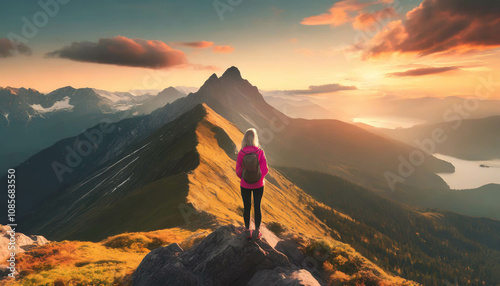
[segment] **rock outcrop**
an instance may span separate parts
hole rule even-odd
[[[44,237],[39,235],[34,235],[28,236],[24,234],[16,232],[15,234],[16,244],[16,248],[15,253],[21,253],[27,251],[34,247],[44,245],[50,242]],[[11,227],[7,225],[0,225],[0,257],[7,257],[11,252],[8,248],[11,236]]]
[[[155,249],[145,257],[135,272],[133,277],[134,285],[140,286],[145,285],[151,286],[158,285],[307,285],[314,286],[326,284],[319,276],[315,278],[307,269],[301,269],[300,263],[304,258],[302,254],[297,248],[292,246],[290,241],[286,242],[278,238],[265,228],[261,229],[263,235],[261,240],[249,240],[245,238],[242,227],[236,227],[232,225],[220,227],[195,246],[185,251],[176,243]]]

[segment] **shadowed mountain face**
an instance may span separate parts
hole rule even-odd
[[[495,116],[478,119],[462,119],[457,115],[448,122],[426,125],[421,125],[404,129],[375,129],[374,132],[378,132],[395,139],[414,146],[416,141],[422,141],[427,139],[431,139],[435,130],[441,130],[446,136],[446,141],[435,143],[436,147],[434,152],[443,154],[466,160],[483,160],[500,159],[500,133],[497,131],[500,130],[500,116]]]
[[[187,95],[172,87],[169,87],[160,92],[155,96],[140,96],[142,97],[146,97],[146,99],[142,100],[141,103],[136,105],[131,108],[131,113],[141,115],[148,114],[159,108],[180,98]]]
[[[125,92],[111,92],[87,88],[76,89],[68,86],[51,92],[45,95],[33,89],[15,88],[0,88],[0,137],[10,139],[0,141],[0,170],[14,167],[30,157],[30,156],[64,138],[78,134],[87,128],[102,122],[112,122],[138,115],[148,114],[154,110],[185,95],[171,87],[164,90],[156,96],[149,95],[135,96]]]
[[[151,230],[169,227],[177,224],[182,218],[182,213],[178,209],[178,204],[184,202],[188,189],[187,173],[199,164],[199,157],[195,149],[197,143],[195,131],[199,120],[204,116],[203,110],[198,108],[159,129],[154,133],[138,143],[126,147],[120,157],[116,157],[101,165],[92,172],[73,181],[49,196],[32,215],[25,216],[23,225],[35,233],[46,233],[58,239],[67,238],[75,238],[85,240],[92,240],[131,230]]]

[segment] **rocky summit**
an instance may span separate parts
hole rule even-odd
[[[263,235],[261,240],[246,239],[243,228],[232,225],[226,225],[218,228],[195,246],[188,250],[184,250],[176,243],[153,250],[144,258],[135,272],[133,277],[134,285],[140,286],[145,285],[151,286],[158,285],[311,285],[325,285],[324,281],[319,277],[318,273],[313,274],[301,266],[305,258],[301,251],[294,245],[292,241],[280,239],[264,227],[260,230]]]

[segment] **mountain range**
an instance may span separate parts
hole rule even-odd
[[[361,128],[336,120],[310,120],[289,118],[269,105],[255,87],[242,78],[238,69],[232,66],[219,78],[214,73],[196,93],[192,93],[160,108],[148,115],[127,119],[111,124],[112,134],[103,134],[97,145],[89,134],[99,133],[100,127],[96,125],[77,136],[67,138],[36,154],[17,167],[18,171],[31,179],[20,181],[18,188],[28,190],[37,188],[36,195],[26,190],[26,201],[19,206],[23,212],[29,210],[42,199],[53,193],[73,180],[80,180],[110,160],[123,157],[123,151],[143,140],[162,126],[199,104],[204,103],[225,119],[235,124],[241,131],[251,127],[257,128],[261,134],[261,143],[270,154],[269,161],[271,165],[290,166],[326,172],[380,190],[389,189],[384,173],[388,170],[396,172],[401,163],[399,157],[408,157],[413,150],[410,146],[366,131]],[[431,156],[407,180],[406,184],[421,188],[437,188],[446,189],[447,185],[434,172],[444,172],[453,170],[451,165]],[[91,151],[84,151],[85,156],[78,155],[76,149],[83,149],[90,140]]]
[[[157,108],[185,95],[172,87],[165,89],[157,95],[144,94],[140,96],[135,96],[127,92],[111,92],[89,88],[76,89],[68,86],[53,91],[47,94],[43,94],[33,89],[17,88],[0,88],[0,120],[0,137],[9,139],[0,141],[0,166],[2,170],[13,167],[25,160],[30,156],[64,138],[79,134],[83,130],[100,122],[112,122],[135,116],[148,114]]]
[[[72,239],[98,241],[110,236],[133,231],[146,231],[183,226],[191,228],[213,228],[226,224],[241,225],[241,203],[238,181],[234,171],[236,151],[247,127],[257,127],[271,168],[266,183],[263,205],[264,221],[269,226],[277,224],[301,236],[337,243],[346,243],[361,255],[393,274],[428,285],[438,285],[445,280],[453,280],[457,275],[473,284],[491,284],[499,279],[500,238],[498,221],[485,218],[475,218],[435,209],[425,209],[437,195],[447,198],[451,190],[434,172],[453,171],[452,166],[431,156],[394,192],[389,192],[384,176],[385,170],[397,170],[401,163],[397,157],[408,157],[415,148],[390,138],[338,120],[309,120],[288,117],[268,104],[255,86],[242,78],[239,70],[232,66],[220,77],[212,75],[199,90],[153,111],[149,114],[93,126],[77,136],[66,138],[37,153],[16,168],[18,179],[18,220],[22,232],[41,234],[51,240]],[[495,210],[495,205],[477,201],[473,207]],[[360,269],[355,259],[346,258],[350,267]]]

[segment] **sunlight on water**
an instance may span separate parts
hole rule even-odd
[[[464,160],[453,157],[440,154],[433,154],[435,157],[451,163],[455,166],[455,173],[437,173],[452,189],[466,189],[477,188],[484,185],[492,183],[500,184],[500,160],[476,161],[472,161]]]
[[[373,127],[382,128],[394,129],[399,128],[408,128],[420,124],[425,123],[425,120],[413,118],[394,116],[382,116],[378,117],[361,117],[353,118],[353,123],[362,123],[373,126]]]

